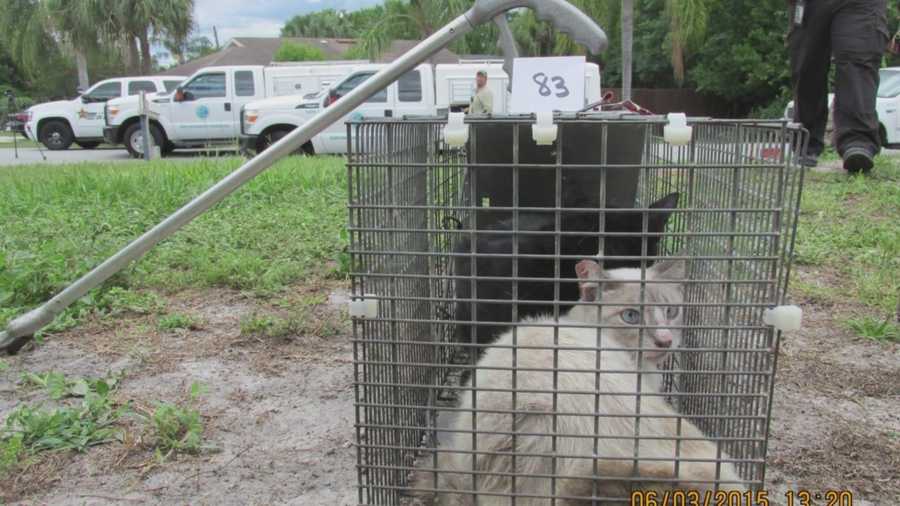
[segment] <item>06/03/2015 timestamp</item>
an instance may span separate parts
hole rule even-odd
[[[813,492],[802,490],[784,492],[783,500],[771,498],[766,490],[740,492],[736,491],[720,491],[674,490],[665,492],[649,491],[634,491],[631,496],[631,506],[777,506],[781,504],[788,506],[853,506],[853,497],[851,492],[846,490],[829,490],[822,492]]]

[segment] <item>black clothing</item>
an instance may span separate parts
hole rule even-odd
[[[824,139],[828,113],[827,94],[830,60],[833,55],[836,68],[834,112],[834,144],[841,155],[850,147],[862,147],[873,155],[877,154],[881,145],[878,119],[875,108],[880,66],[889,38],[887,25],[886,0],[806,0],[800,24],[795,23],[797,14],[796,3],[792,3],[792,26],[789,36],[793,90],[795,99],[794,120],[802,124],[810,133],[808,153],[815,156],[820,155],[825,146]]]

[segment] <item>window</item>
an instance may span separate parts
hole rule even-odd
[[[401,77],[398,82],[399,88],[399,102],[422,102],[422,85],[420,72],[416,70],[414,71],[408,72]]]
[[[336,89],[338,96],[340,97],[344,96],[370,77],[374,75],[374,72],[363,72],[350,77],[339,85]],[[372,103],[387,103],[387,89],[384,89],[369,99],[367,102]]]
[[[128,86],[128,95],[138,95],[142,91],[148,93],[152,93],[156,92],[156,85],[151,81],[131,81]]]
[[[122,96],[121,95],[121,83],[117,81],[113,82],[108,82],[95,87],[86,94],[89,99],[95,101],[105,101]]]
[[[892,98],[900,94],[900,72],[894,71],[882,70],[880,73],[880,85],[878,89],[877,96],[883,98]]]
[[[177,88],[183,81],[181,80],[165,80],[164,83],[165,90],[166,92],[170,92]]]
[[[184,87],[184,91],[190,94],[190,98],[194,99],[209,98],[226,97],[226,77],[224,72],[203,74],[198,76],[192,80]]]
[[[244,71],[236,71],[234,76],[235,80],[235,96],[255,96],[254,76],[252,71]]]

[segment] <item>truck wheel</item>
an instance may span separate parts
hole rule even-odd
[[[292,130],[283,129],[279,130],[274,130],[260,138],[257,147],[257,153],[261,153],[273,144],[277,142],[290,133]],[[292,154],[297,155],[304,155],[311,156],[315,154],[314,149],[311,143],[308,142]]]
[[[39,135],[39,140],[50,150],[67,150],[73,142],[74,138],[73,132],[66,122],[59,120],[51,120],[42,125]]]
[[[126,148],[133,158],[143,158],[143,137],[141,127],[139,121],[130,126],[126,131],[123,137],[123,142]],[[151,124],[149,128],[153,139],[153,144],[157,146],[164,146],[165,143],[163,135],[159,128],[155,125]],[[161,149],[161,154],[165,151]]]
[[[89,150],[97,148],[101,143],[100,142],[92,141],[89,142],[85,141],[75,141],[75,143],[83,149]]]

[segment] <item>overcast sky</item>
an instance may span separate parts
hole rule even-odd
[[[270,37],[278,36],[281,28],[287,20],[296,15],[329,8],[344,10],[353,10],[381,3],[382,0],[206,0],[195,0],[195,17],[198,27],[196,34],[208,36],[213,41],[213,25],[217,28],[220,44],[224,44],[233,37],[245,36]]]

